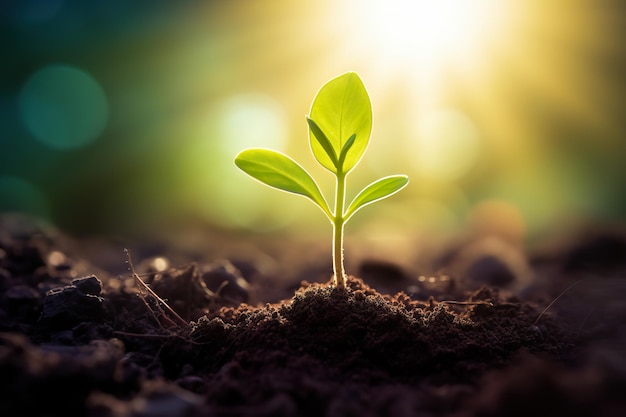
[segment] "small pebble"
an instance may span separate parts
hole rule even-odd
[[[71,283],[74,286],[81,292],[84,294],[99,296],[102,290],[102,282],[94,275],[86,277],[79,278],[72,280]]]

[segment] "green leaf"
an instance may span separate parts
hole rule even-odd
[[[275,188],[292,193],[302,195],[308,198],[321,208],[328,217],[332,220],[332,215],[327,203],[320,190],[317,184],[304,168],[302,168],[299,164],[289,157],[279,152],[265,149],[248,149],[239,153],[236,157],[234,162],[241,170],[262,183]]]
[[[338,162],[336,154],[331,143],[325,134],[313,120],[307,117],[306,119],[313,137],[317,140],[319,144],[323,149],[329,157],[334,166],[337,167]]]
[[[340,155],[345,144],[354,134],[357,138],[347,151],[342,165],[338,167],[334,164],[332,158],[320,143],[310,128],[310,146],[315,157],[320,164],[332,172],[347,174],[361,159],[367,147],[371,133],[372,125],[372,111],[370,99],[366,89],[358,75],[352,71],[331,80],[320,89],[313,102],[309,116],[326,136],[331,145],[335,155]]]
[[[339,158],[338,164],[343,165],[344,162],[348,152],[351,148],[355,142],[356,138],[356,134],[353,134],[345,143],[341,151]]]
[[[344,221],[346,221],[357,211],[364,206],[387,197],[397,192],[406,186],[409,181],[407,176],[403,175],[395,175],[382,178],[372,183],[363,189],[354,199],[350,204],[344,216]]]

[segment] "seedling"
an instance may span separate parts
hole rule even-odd
[[[372,126],[372,112],[370,98],[360,77],[355,72],[349,72],[331,80],[320,89],[313,102],[310,113],[306,119],[309,129],[309,140],[311,151],[318,162],[336,176],[335,209],[331,210],[318,185],[308,172],[287,155],[269,149],[248,149],[241,152],[235,157],[235,164],[246,173],[266,185],[288,192],[305,196],[318,206],[328,218],[333,226],[333,258],[334,282],[337,287],[344,288],[346,280],[343,262],[343,234],[345,224],[358,210],[367,205],[396,193],[407,185],[409,178],[405,175],[395,175],[382,178],[372,183],[359,192],[345,210],[346,177],[361,160],[368,145]]]

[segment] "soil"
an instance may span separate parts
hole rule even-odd
[[[456,274],[419,275],[391,262],[364,259],[358,270],[363,279],[350,275],[346,289],[337,289],[323,279],[293,286],[278,277],[264,276],[253,262],[216,260],[169,267],[166,255],[136,259],[135,268],[143,280],[175,313],[144,290],[133,275],[104,271],[68,248],[60,234],[32,226],[8,227],[6,220],[0,229],[0,416],[437,416],[626,416],[626,302],[626,238],[620,233],[599,232],[581,237],[556,250],[543,249],[524,256],[526,270],[507,257],[490,253],[471,258],[460,270],[452,265],[459,250],[451,249],[438,260]],[[325,276],[310,271],[302,277]],[[381,293],[367,283],[380,283]],[[273,283],[282,288],[262,291]],[[533,280],[520,278],[530,272]]]

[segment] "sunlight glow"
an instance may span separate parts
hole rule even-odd
[[[468,172],[476,162],[480,151],[480,139],[479,132],[470,119],[459,111],[448,109],[428,111],[417,120],[414,145],[414,156],[416,160],[416,166],[420,173],[425,176],[442,180],[452,181],[460,178]]]
[[[279,229],[292,220],[318,229],[317,214],[307,204],[263,189],[235,171],[231,158],[246,147],[265,147],[289,152],[316,176],[318,167],[308,147],[304,117],[319,84],[345,71],[357,71],[363,78],[372,97],[374,120],[370,149],[359,174],[350,179],[357,190],[373,177],[407,171],[413,184],[406,192],[411,217],[392,216],[387,226],[413,224],[440,230],[455,229],[477,201],[494,200],[510,205],[520,218],[518,223],[528,237],[543,230],[569,208],[584,213],[595,213],[608,198],[600,185],[604,180],[596,166],[583,164],[596,142],[621,150],[615,139],[622,139],[623,93],[622,61],[615,60],[614,53],[623,49],[620,35],[624,26],[614,7],[597,7],[589,0],[526,0],[517,2],[494,0],[323,0],[319,2],[293,2],[270,0],[263,2],[205,2],[186,17],[185,30],[162,34],[157,43],[170,44],[169,36],[177,41],[167,56],[155,48],[153,67],[160,68],[174,110],[180,111],[179,121],[195,139],[179,166],[185,170],[185,204],[206,211],[206,216],[228,226],[256,230]],[[332,177],[323,172],[318,176],[324,193],[333,187]],[[444,187],[458,187],[464,199],[448,199]],[[369,211],[353,221],[367,223],[381,212]],[[185,77],[169,76],[182,68]],[[152,83],[143,86],[145,91],[154,91]],[[505,218],[506,210],[494,211]],[[284,219],[285,211],[294,218]]]
[[[363,19],[372,30],[369,32],[373,44],[390,55],[397,56],[412,54],[425,63],[447,58],[467,52],[467,48],[482,40],[482,36],[487,35],[493,22],[494,12],[493,2],[482,0],[393,0],[377,1],[362,1]]]
[[[432,72],[450,65],[467,63],[468,59],[475,59],[477,54],[497,32],[504,12],[502,2],[491,0],[369,0],[365,1],[348,2],[353,15],[361,30],[352,33],[358,40],[361,45],[366,45],[372,54],[389,66],[410,64],[412,71]]]

